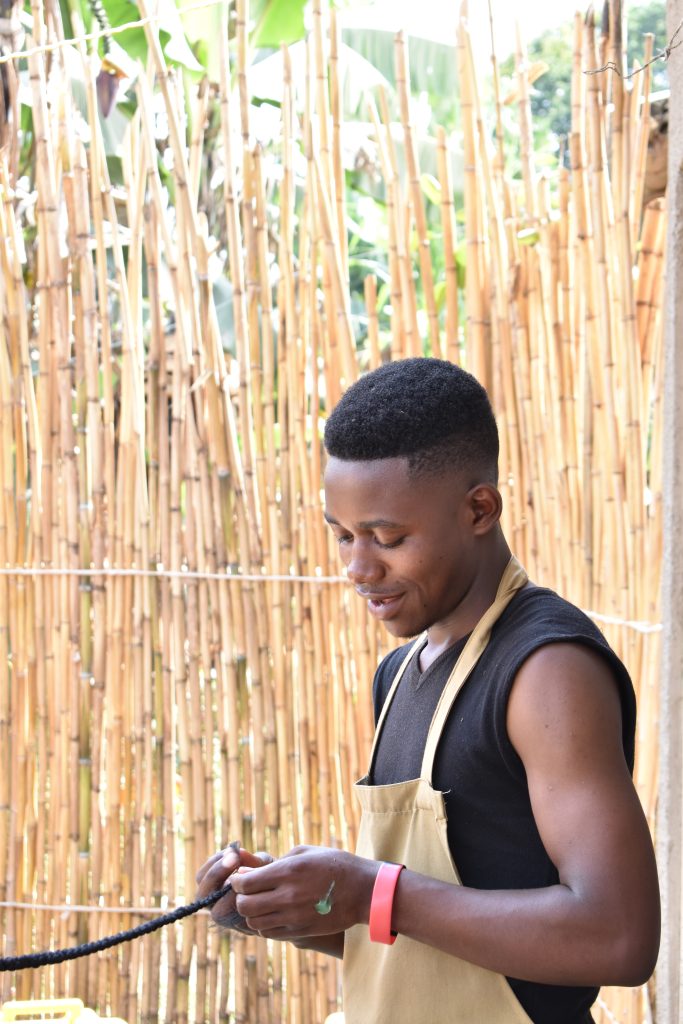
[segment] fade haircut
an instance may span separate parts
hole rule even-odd
[[[366,461],[400,457],[407,458],[410,476],[468,470],[474,475],[470,486],[480,482],[497,483],[499,444],[497,426],[486,391],[472,375],[452,363],[434,358],[412,358],[388,363],[362,377],[349,388],[332,412],[326,423],[324,441],[328,455],[347,461]]]

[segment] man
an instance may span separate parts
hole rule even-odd
[[[659,942],[659,901],[655,861],[648,829],[632,781],[636,700],[627,672],[590,620],[551,591],[532,585],[511,554],[500,526],[501,500],[497,483],[498,434],[486,393],[470,374],[441,360],[413,359],[388,364],[358,380],[337,406],[326,425],[325,517],[337,539],[348,577],[368,607],[393,636],[419,638],[386,656],[375,677],[374,698],[378,727],[368,775],[356,786],[363,810],[357,853],[302,846],[276,861],[231,849],[215,855],[198,873],[200,896],[216,890],[230,877],[235,890],[214,907],[215,920],[344,957],[344,1006],[347,1024],[466,1022],[470,1024],[586,1024],[599,985],[641,985],[653,971]]]

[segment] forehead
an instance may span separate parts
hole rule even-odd
[[[409,488],[411,483],[409,475],[408,462],[407,458],[394,458],[371,460],[344,460],[330,455],[327,461],[324,476],[325,491],[339,487],[350,487],[361,490],[381,487],[400,488]]]
[[[349,461],[330,457],[326,467],[324,481],[327,517],[345,523],[375,520],[384,520],[405,523],[424,513],[426,509],[447,504],[451,507],[458,490],[453,474],[428,474],[415,478],[410,476],[406,457],[363,461]]]

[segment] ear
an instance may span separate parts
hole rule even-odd
[[[490,484],[481,483],[474,486],[467,494],[466,499],[471,517],[470,521],[473,532],[476,536],[483,536],[492,530],[499,521],[502,513],[502,497],[496,487]]]

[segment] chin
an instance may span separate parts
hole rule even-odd
[[[407,623],[392,622],[390,621],[383,624],[387,631],[393,636],[399,639],[406,640],[410,640],[416,637],[423,632],[426,627],[422,626],[415,627]]]

